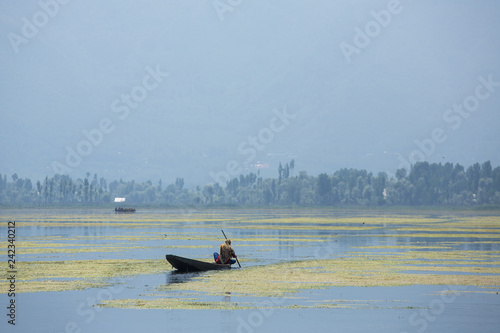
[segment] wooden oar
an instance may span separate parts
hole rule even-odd
[[[222,229],[221,230],[222,232],[226,240],[227,240],[227,237]],[[236,256],[236,260],[240,268],[241,268],[241,266],[239,262],[237,257]]]

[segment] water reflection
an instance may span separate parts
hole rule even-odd
[[[183,283],[187,282],[193,278],[201,275],[204,272],[183,272],[175,270],[171,271],[170,271],[165,274],[165,280],[167,285],[172,284],[176,284]]]
[[[234,312],[234,311],[227,309],[225,309],[220,311],[220,332],[229,332],[234,331],[232,324],[234,320],[233,318]],[[222,297],[222,302],[229,303],[231,303],[231,297],[230,293],[226,293],[226,295]]]

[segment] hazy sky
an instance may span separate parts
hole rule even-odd
[[[0,1],[0,173],[10,175],[17,172],[20,177],[40,178],[58,172],[81,178],[87,172],[112,179],[162,180],[165,184],[183,176],[189,185],[223,181],[229,176],[260,170],[263,176],[277,176],[277,163],[295,160],[296,170],[307,170],[309,174],[330,173],[344,166],[393,173],[399,168],[419,160],[460,163],[465,166],[489,160],[496,166],[500,164],[500,2],[495,0],[475,1],[453,0],[385,1],[201,0],[115,1],[41,0],[41,1]]]

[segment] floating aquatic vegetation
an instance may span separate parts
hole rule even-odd
[[[15,291],[19,293],[28,292],[53,291],[74,290],[105,286],[109,284],[108,280],[112,278],[141,275],[156,274],[169,270],[163,260],[109,260],[79,260],[57,261],[34,261],[30,262],[24,261],[17,263],[18,277]],[[5,281],[0,281],[0,288],[5,289],[7,285]]]
[[[376,234],[378,235],[372,234],[367,236],[374,237],[387,237],[406,238],[404,237],[411,238],[483,238],[490,239],[488,238],[496,239],[500,238],[500,233],[491,234],[481,233],[470,233],[466,234],[462,233],[454,233],[451,229],[450,232],[444,233],[419,233],[397,234]]]
[[[99,304],[100,307],[125,308],[128,309],[174,309],[195,310],[206,309],[215,310],[234,310],[251,309],[257,307],[247,304],[249,303],[223,302],[225,301],[217,302],[211,302],[196,300],[191,300],[188,298],[183,298],[183,299],[163,297],[164,298],[146,299],[121,299],[104,301]]]
[[[388,245],[366,246],[357,246],[352,248],[363,249],[397,249],[406,250],[413,249],[417,250],[428,249],[450,249],[453,247],[449,246],[438,246],[432,245],[423,244],[419,245]]]
[[[304,260],[249,267],[239,270],[205,273],[191,278],[181,283],[163,284],[164,278],[159,277],[155,295],[139,296],[134,299],[117,299],[106,302],[101,306],[127,308],[212,309],[248,309],[261,307],[255,299],[284,298],[289,299],[301,291],[342,286],[364,287],[421,285],[465,285],[497,288],[500,283],[500,251],[494,251],[500,242],[500,217],[490,215],[478,216],[471,213],[445,213],[430,217],[423,215],[374,213],[364,212],[355,217],[331,216],[299,209],[292,214],[280,211],[263,215],[263,219],[255,219],[256,214],[236,214],[232,212],[181,214],[149,213],[130,215],[116,215],[110,212],[93,214],[72,214],[48,213],[41,216],[29,215],[18,224],[21,230],[23,226],[70,228],[75,227],[107,228],[107,234],[59,236],[24,237],[21,231],[18,242],[19,253],[23,256],[18,266],[20,279],[15,287],[21,292],[60,291],[109,286],[116,277],[161,274],[171,269],[164,259],[144,260],[76,260],[54,261],[45,260],[25,261],[27,257],[39,254],[74,254],[85,252],[122,252],[153,248],[171,249],[178,248],[189,249],[218,247],[222,240],[218,229],[224,228],[237,247],[253,253],[246,258],[246,263],[270,262],[257,254],[280,249],[311,247],[313,253],[315,244],[319,247],[328,242],[337,242],[345,247],[342,252],[329,253],[325,260],[307,260],[307,255],[299,254]],[[297,308],[379,307],[376,301],[309,300],[305,299],[295,304],[274,306]],[[364,237],[365,242],[354,243],[356,247],[343,241],[345,236]],[[233,301],[213,301],[213,296],[223,298],[229,293],[234,296]],[[478,245],[482,250],[467,250],[471,244]],[[2,281],[0,287],[5,290],[6,284]],[[247,230],[257,230],[253,235]]]
[[[212,303],[198,300],[191,300],[187,303],[180,301],[184,299],[181,293],[200,295],[223,296],[229,294],[239,297],[285,297],[303,290],[325,288],[339,286],[372,287],[380,286],[431,285],[449,285],[490,286],[499,284],[500,268],[476,266],[472,267],[448,267],[440,265],[422,267],[406,265],[412,256],[410,251],[409,256],[392,256],[367,255],[324,260],[303,261],[263,266],[256,266],[238,270],[211,272],[191,279],[180,284],[168,284],[156,288],[165,296],[152,300],[148,299],[138,300],[114,300],[106,301],[103,306],[110,307],[133,308],[143,308],[230,309],[241,308],[231,304],[225,304],[221,302]],[[361,308],[360,304],[318,302],[314,305],[298,306],[307,308],[316,307],[323,308],[352,307]],[[420,274],[418,270],[429,270],[429,268],[453,274]],[[180,293],[179,301],[174,301],[166,296],[173,292]],[[466,253],[457,250],[453,257],[463,257]],[[258,307],[255,302],[246,305],[246,308]],[[457,274],[465,272],[476,273],[471,275]],[[429,263],[421,260],[419,264]],[[371,303],[366,307],[375,307]],[[406,272],[411,269],[417,272]],[[500,265],[500,261],[495,264]]]

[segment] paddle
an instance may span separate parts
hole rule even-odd
[[[227,237],[222,229],[221,230],[222,232],[226,240],[227,240]],[[241,268],[241,266],[238,260],[238,258],[236,258],[236,260],[240,268]]]

